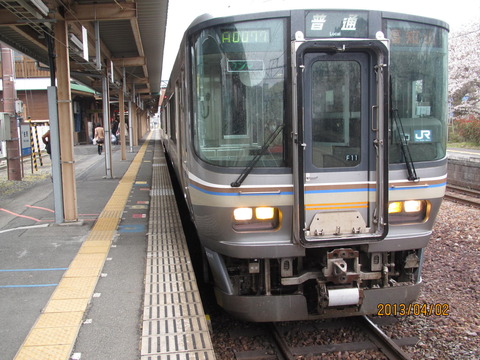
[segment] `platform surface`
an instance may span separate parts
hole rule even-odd
[[[168,173],[165,158],[156,132],[151,132],[142,145],[127,155],[127,160],[121,160],[119,150],[112,153],[114,178],[105,178],[104,157],[83,152],[76,160],[76,177],[79,220],[76,224],[54,224],[52,185],[48,175],[27,190],[10,195],[0,193],[0,294],[2,326],[0,330],[0,351],[3,359],[126,359],[215,359],[209,332]]]

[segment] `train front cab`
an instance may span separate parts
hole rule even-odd
[[[310,253],[322,256],[321,276],[316,277],[316,313],[321,314],[328,308],[332,312],[351,313],[364,303],[362,311],[370,313],[367,292],[363,291],[362,282],[366,280],[365,257],[358,245],[382,241],[388,233],[387,201],[388,197],[388,130],[385,120],[388,116],[386,102],[388,95],[388,42],[380,40],[305,41],[302,34],[297,32],[295,42],[291,45],[296,48],[297,90],[296,99],[304,106],[298,106],[298,128],[294,130],[294,158],[299,160],[294,165],[294,190],[295,194],[293,232],[297,242],[305,246],[308,260]],[[300,285],[303,274],[289,279],[283,283]],[[370,271],[369,278],[375,273],[380,281],[380,271]]]
[[[403,15],[377,12],[308,10],[270,15],[269,19],[241,17],[238,23],[215,20],[212,27],[194,36],[196,43],[192,46],[193,82],[193,129],[194,153],[209,166],[198,165],[194,184],[190,178],[190,190],[197,227],[213,274],[217,302],[228,311],[248,321],[278,321],[377,313],[379,304],[409,304],[417,298],[420,290],[422,260],[444,192],[446,181],[446,110],[447,26],[438,21]],[[277,218],[272,228],[242,226],[240,218],[229,230],[211,225],[232,221],[233,206],[255,209],[272,205]],[[237,172],[223,170],[228,176],[213,175],[219,166],[238,168]],[[232,188],[211,185],[229,179]],[[269,158],[280,167],[269,171]],[[267,165],[259,166],[255,161],[257,154]],[[268,42],[277,55],[268,54]],[[272,116],[272,111],[281,111],[280,116]],[[284,87],[278,85],[283,75]],[[209,175],[200,180],[200,173]]]

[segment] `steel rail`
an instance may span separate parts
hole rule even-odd
[[[473,197],[480,197],[480,192],[478,189],[468,188],[463,187],[449,184],[447,184],[446,191],[450,191],[454,192],[463,193]]]
[[[391,360],[407,360],[412,359],[405,352],[374,323],[371,319],[364,315],[365,316],[359,316],[357,319],[359,323],[368,335],[371,341],[375,343],[379,350]]]
[[[273,334],[273,339],[274,337],[276,347],[277,347],[280,352],[281,359],[288,360],[293,360],[296,358],[295,357],[275,323],[271,323],[269,327],[270,332]]]
[[[480,207],[480,192],[476,190],[469,189],[450,185],[447,185],[447,190],[445,194],[445,199],[450,200],[469,205],[477,207]]]

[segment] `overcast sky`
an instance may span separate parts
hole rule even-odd
[[[205,13],[216,14],[234,10],[239,13],[246,12],[245,9],[258,8],[264,7],[267,11],[280,6],[287,9],[292,2],[296,8],[342,8],[359,9],[360,0],[342,0],[330,1],[331,5],[323,4],[321,0],[214,0],[190,1],[192,0],[169,0],[169,10],[167,24],[167,31],[164,55],[162,80],[167,80],[174,62],[183,33],[189,25],[196,17]],[[452,31],[460,29],[465,25],[480,18],[480,0],[463,0],[443,2],[436,0],[398,0],[394,1],[364,0],[360,3],[363,9],[392,11],[440,19],[448,23]]]

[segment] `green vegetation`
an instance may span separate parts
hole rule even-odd
[[[449,147],[480,148],[480,119],[472,117],[468,119],[464,119],[454,120],[453,124],[449,128]]]

